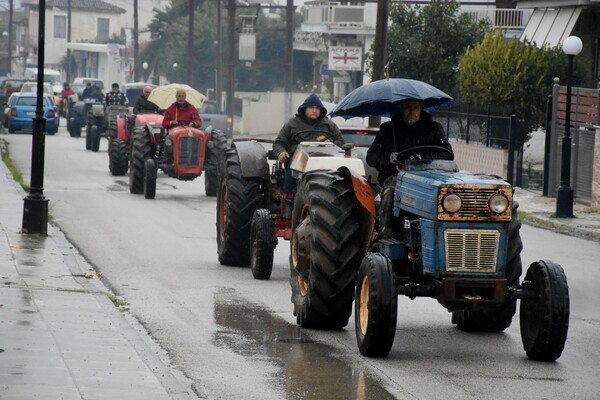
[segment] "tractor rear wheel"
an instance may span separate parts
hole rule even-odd
[[[511,324],[513,317],[516,312],[516,299],[508,299],[505,303],[497,305],[482,305],[480,309],[474,310],[460,310],[452,312],[452,323],[457,324],[457,328],[464,331],[481,332],[498,332],[507,329]],[[512,212],[512,218],[509,224],[508,231],[508,248],[506,270],[507,285],[517,287],[519,283],[519,279],[522,273],[522,265],[520,256],[523,246],[519,231],[521,227],[521,222],[517,215],[518,203],[513,201]]]
[[[268,280],[271,276],[273,264],[273,256],[276,240],[274,243],[273,226],[270,212],[265,209],[259,209],[254,212],[251,225],[251,233],[250,237],[251,245],[251,269],[254,278],[260,280]]]
[[[206,196],[213,197],[211,196],[216,196],[218,188],[219,167],[222,163],[226,149],[227,151],[227,138],[225,132],[215,131],[211,134],[211,146],[207,148],[207,163],[205,163],[205,167],[206,171],[205,176],[205,190]],[[208,169],[206,167],[208,163]]]
[[[217,199],[217,220],[216,225],[217,233],[218,257],[221,265],[244,266],[250,265],[250,255],[251,245],[250,238],[252,218],[255,210],[264,207],[264,197],[261,187],[261,178],[247,178],[243,177],[237,149],[233,148],[226,151]]]
[[[297,323],[303,327],[322,329],[340,329],[347,325],[351,312],[358,269],[362,259],[364,246],[361,242],[360,221],[351,179],[338,171],[322,171],[305,172],[297,188],[292,215],[292,234],[290,264],[292,296]]]
[[[128,157],[126,145],[125,141],[122,139],[109,137],[109,168],[113,176],[123,176],[127,173],[128,169]]]
[[[144,197],[147,199],[154,199],[156,192],[157,168],[156,161],[150,158],[146,160],[144,174]]]
[[[388,258],[383,255],[375,253],[369,253],[364,257],[359,269],[356,289],[355,314],[355,327],[358,347],[361,353],[368,357],[384,357],[388,355],[392,347],[395,335],[397,318],[397,295],[393,286],[392,267]]]
[[[570,303],[567,281],[563,268],[559,265],[547,260],[542,260],[531,264],[527,271],[524,285],[527,289],[532,291],[531,295],[523,298],[520,305],[520,328],[523,345],[529,358],[539,361],[554,361],[560,357],[566,341],[569,323]]]
[[[146,131],[141,128],[134,128],[131,139],[132,139],[129,172],[129,185],[130,193],[135,194],[141,194],[144,190],[144,175],[145,163],[151,154],[151,140]]]

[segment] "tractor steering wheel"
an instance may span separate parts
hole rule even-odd
[[[332,133],[328,131],[318,130],[304,130],[294,133],[292,137],[292,141],[298,143],[304,141],[316,141],[323,142],[328,141],[335,142],[335,137]],[[315,139],[310,138],[309,134],[316,134],[321,134]]]
[[[415,156],[420,157],[420,156],[417,151],[418,150],[426,149],[431,150],[439,150],[443,151],[447,153],[451,156],[454,157],[454,153],[450,150],[444,147],[436,145],[423,145],[419,146],[411,147],[398,152],[398,162],[402,164],[403,161],[399,159],[401,155],[403,155],[410,152],[411,154]]]

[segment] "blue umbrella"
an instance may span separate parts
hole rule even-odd
[[[408,99],[418,99],[424,102],[425,109],[436,109],[453,101],[453,98],[442,91],[433,86],[421,81],[409,79],[394,78],[375,81],[364,85],[354,90],[346,96],[341,101],[329,114],[333,117],[338,116],[347,119],[354,117],[381,116],[390,117],[399,110],[399,102]]]

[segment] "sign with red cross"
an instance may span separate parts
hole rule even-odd
[[[330,47],[328,61],[329,69],[332,70],[358,71],[362,70],[362,47]]]

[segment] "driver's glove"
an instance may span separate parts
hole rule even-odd
[[[400,152],[392,152],[389,159],[390,163],[395,164],[397,164],[401,161],[398,159],[399,153]]]
[[[411,155],[409,159],[412,160],[421,160],[422,158],[420,154],[416,153],[412,154],[414,155]]]

